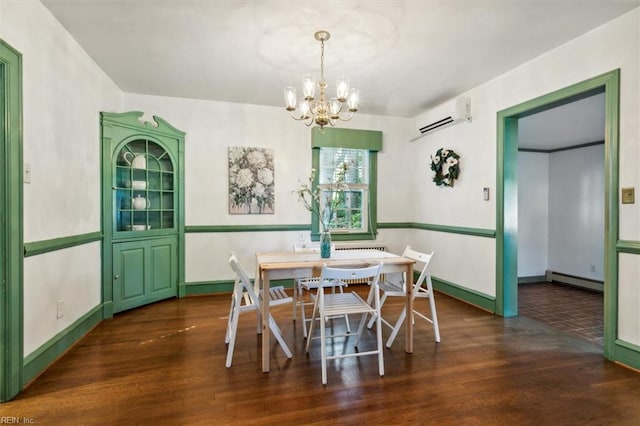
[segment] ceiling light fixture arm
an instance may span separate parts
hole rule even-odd
[[[320,69],[320,80],[316,83],[314,75],[308,74],[303,76],[303,96],[300,102],[300,112],[294,115],[298,102],[295,87],[287,87],[284,91],[286,108],[290,113],[291,117],[298,121],[303,121],[308,127],[314,123],[322,128],[326,125],[334,126],[337,121],[350,121],[358,108],[359,92],[356,88],[349,88],[349,80],[343,76],[338,76],[336,87],[336,97],[326,100],[326,94],[327,84],[324,77],[324,42],[330,38],[330,33],[326,31],[317,31],[314,36],[321,44]],[[349,114],[345,116],[341,115],[346,104]],[[314,99],[316,86],[319,90],[318,100]]]

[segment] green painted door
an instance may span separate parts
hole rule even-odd
[[[130,309],[177,295],[177,271],[178,267],[177,256],[177,238],[161,238],[139,241],[133,241],[113,244],[113,301],[114,313]]]

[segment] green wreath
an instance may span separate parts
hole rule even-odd
[[[431,163],[430,167],[434,174],[433,181],[438,186],[444,186],[453,187],[455,180],[459,178],[460,167],[459,160],[460,156],[451,150],[446,150],[443,148],[439,148],[435,156],[431,156]]]

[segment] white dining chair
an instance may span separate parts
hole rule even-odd
[[[414,284],[412,292],[412,298],[414,299],[412,320],[412,324],[415,324],[415,316],[422,318],[433,325],[435,341],[440,343],[440,335],[434,293],[430,274],[428,272],[428,267],[433,255],[433,252],[427,254],[413,250],[408,245],[402,256],[408,258],[415,260],[417,265],[422,264],[421,274]],[[406,298],[406,277],[402,274],[387,274],[386,279],[380,283],[380,289],[382,293],[381,308],[389,297],[401,297]],[[406,318],[406,306],[404,306],[396,322],[392,324],[382,316],[380,321],[393,330],[386,343],[386,347],[390,348]],[[415,303],[416,299],[421,299],[425,298],[429,300],[430,316],[420,311]],[[376,320],[376,317],[371,317],[367,326],[371,328]],[[399,279],[394,281],[394,277]]]
[[[310,320],[306,315],[305,306],[314,305],[315,294],[321,282],[319,277],[301,276],[294,279],[294,285],[293,296],[294,300],[293,309],[293,317],[295,322],[297,315],[297,311],[299,308],[303,327],[303,335],[306,340],[308,334],[308,324]],[[320,253],[320,243],[312,242],[294,244],[294,252]],[[326,283],[331,289],[333,294],[338,289],[341,294],[347,285],[345,282],[332,281]],[[350,332],[350,326],[348,316],[344,316],[346,323],[347,331]],[[309,295],[310,301],[305,301],[305,290]],[[332,244],[331,250],[335,251],[335,244]]]
[[[258,335],[262,332],[260,325],[260,320],[262,301],[262,296],[261,292],[256,292],[254,286],[234,254],[229,257],[229,265],[236,275],[229,314],[227,329],[225,337],[225,343],[228,344],[226,363],[227,368],[231,366],[235,344],[239,317],[242,312],[252,311],[256,311],[257,331]],[[269,306],[271,307],[293,302],[292,297],[289,297],[282,286],[278,286],[269,288]],[[281,331],[271,314],[269,314],[269,326],[272,333],[288,358],[292,358],[292,354],[282,335]]]
[[[384,364],[382,338],[380,318],[380,295],[378,285],[382,263],[373,266],[358,268],[332,268],[324,265],[320,278],[320,282],[342,281],[350,279],[364,279],[371,285],[369,296],[365,301],[355,290],[342,293],[325,293],[330,284],[319,286],[310,324],[306,347],[306,352],[309,352],[312,340],[320,338],[321,344],[322,384],[327,385],[327,360],[372,355],[377,355],[380,376],[384,376]],[[327,334],[326,324],[329,319],[356,313],[362,316],[354,344],[354,350],[358,345],[369,314],[377,318],[376,341],[376,350],[346,352],[329,354],[327,340],[338,337],[353,336],[349,334]],[[316,318],[319,318],[320,336],[314,336],[314,328]]]

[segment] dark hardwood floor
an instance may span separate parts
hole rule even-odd
[[[305,355],[301,329],[291,321],[290,305],[273,310],[295,355],[289,361],[274,343],[272,350],[271,373],[262,374],[259,355],[260,338],[255,331],[255,314],[242,315],[233,366],[227,370],[224,365],[226,349],[224,338],[229,302],[229,295],[207,296],[165,301],[118,315],[100,324],[13,400],[0,405],[0,415],[32,419],[37,424],[127,425],[318,424],[559,425],[640,425],[640,373],[604,360],[601,346],[557,331],[525,317],[502,319],[438,293],[436,299],[441,327],[442,343],[436,344],[429,324],[416,319],[415,352],[405,355],[403,332],[385,354],[386,376],[379,377],[375,356],[329,362],[327,387],[321,385],[319,342]],[[398,313],[401,301],[390,300],[386,309]],[[345,340],[336,340],[334,347],[340,351]],[[364,342],[371,343],[371,338],[365,335]]]

